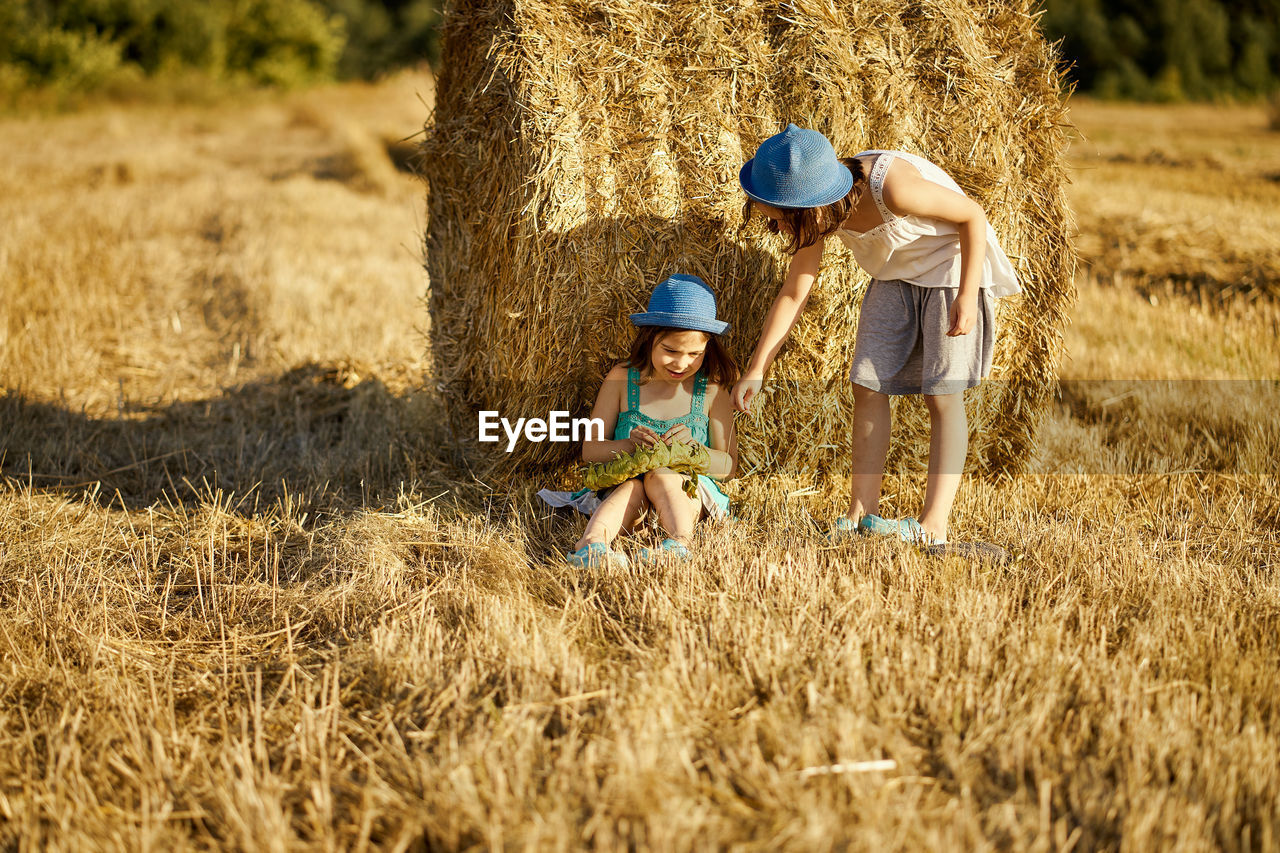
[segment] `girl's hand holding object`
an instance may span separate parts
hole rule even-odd
[[[695,443],[690,427],[685,424],[677,424],[669,429],[661,436],[661,440],[666,443],[669,443],[677,441],[691,444]]]
[[[664,439],[647,426],[637,426],[630,431],[629,438],[639,447],[653,448]]]
[[[763,377],[744,375],[734,387],[733,392],[733,399],[734,407],[739,411],[749,413],[752,400],[760,392],[763,382]]]

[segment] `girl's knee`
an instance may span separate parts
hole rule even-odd
[[[633,505],[643,505],[647,504],[645,488],[643,481],[639,478],[634,478],[626,481],[618,486],[617,488],[625,497],[628,504]]]
[[[929,413],[934,416],[964,413],[964,401],[962,392],[945,395],[923,395]]]
[[[888,400],[888,395],[866,387],[856,383],[852,383],[852,389],[853,397],[856,404],[876,403]]]
[[[644,475],[644,488],[647,498],[660,508],[666,506],[677,508],[684,504],[697,508],[701,505],[698,499],[689,497],[684,490],[686,476],[667,468],[659,468]]]
[[[643,484],[639,478],[633,478],[625,481],[616,488],[621,492],[628,495],[632,495],[643,492]]]
[[[637,479],[631,479],[624,482],[611,489],[600,505],[597,512],[606,507],[621,509],[625,512],[629,512],[646,507],[648,503],[643,484]]]
[[[652,470],[643,475],[643,489],[646,494],[653,494],[660,491],[669,491],[673,488],[678,488],[683,476],[665,467]]]

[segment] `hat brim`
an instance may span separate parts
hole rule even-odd
[[[841,162],[842,174],[838,183],[820,194],[804,198],[771,198],[757,192],[751,181],[751,168],[755,158],[746,162],[740,170],[739,179],[742,190],[753,200],[781,209],[802,209],[822,206],[836,202],[847,195],[853,186],[853,176],[851,171]]]
[[[666,327],[684,330],[694,330],[718,335],[723,333],[730,327],[727,322],[693,315],[663,312],[645,312],[630,314],[630,321],[637,326],[655,326]]]

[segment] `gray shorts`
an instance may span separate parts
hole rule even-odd
[[[994,300],[984,288],[979,291],[977,318],[973,330],[965,336],[947,337],[950,309],[958,293],[958,288],[927,288],[895,280],[873,280],[864,295],[860,311],[850,380],[855,384],[890,395],[920,394],[935,395],[954,394],[975,386],[990,373],[994,346]]]

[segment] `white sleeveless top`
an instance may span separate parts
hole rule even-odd
[[[897,216],[890,211],[883,201],[882,192],[884,178],[895,157],[901,157],[916,167],[925,179],[964,195],[963,191],[948,174],[932,162],[908,152],[872,150],[854,156],[877,155],[868,178],[869,189],[884,222],[867,232],[856,232],[842,229],[834,232],[853,253],[860,266],[877,280],[900,280],[923,287],[959,287],[961,267],[958,226],[950,222],[913,215]],[[990,296],[1001,297],[1021,292],[1014,268],[999,244],[995,231],[988,222],[984,269],[980,286],[989,289]]]

